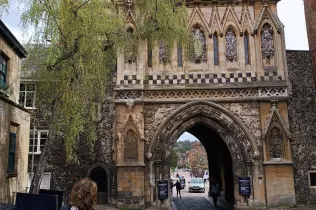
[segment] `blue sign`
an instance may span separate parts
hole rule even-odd
[[[246,196],[250,196],[251,194],[251,188],[250,177],[238,177],[239,191],[240,194]]]

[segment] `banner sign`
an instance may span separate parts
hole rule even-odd
[[[240,194],[246,196],[250,196],[251,194],[251,188],[250,177],[238,177],[239,191]]]
[[[158,196],[159,200],[163,200],[168,198],[169,186],[168,188],[169,184],[169,181],[167,180],[163,180],[165,181],[158,181]]]

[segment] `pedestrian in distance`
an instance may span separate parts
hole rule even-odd
[[[179,194],[181,199],[181,189],[182,189],[181,184],[178,179],[175,185],[174,183],[174,186],[176,186],[177,196],[177,198]]]
[[[94,210],[93,207],[96,203],[97,197],[97,186],[95,182],[88,178],[84,178],[75,183],[75,184],[72,188],[71,192],[68,198],[68,205],[63,206],[60,210]]]
[[[174,186],[173,181],[174,180],[170,179],[170,184],[171,194],[171,198],[173,195],[173,188]]]
[[[220,193],[219,184],[217,184],[216,180],[212,180],[211,185],[211,192],[213,199],[214,206],[217,207],[217,200]]]

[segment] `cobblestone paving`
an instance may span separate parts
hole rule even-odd
[[[173,198],[173,200],[178,210],[215,210],[215,209],[208,200],[204,197],[201,197],[193,196],[191,197]]]

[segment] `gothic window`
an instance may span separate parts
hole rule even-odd
[[[199,29],[201,28],[197,26],[193,28],[191,32],[192,38],[192,42],[191,61],[197,63],[206,62],[207,58],[206,53],[206,41],[205,36],[203,30]]]
[[[269,151],[270,157],[271,159],[280,158],[283,156],[283,141],[284,137],[282,131],[277,127],[273,127],[270,131],[268,138],[269,142]]]
[[[169,54],[167,46],[163,41],[160,41],[159,46],[159,62],[161,63],[165,63],[170,62],[169,58]]]
[[[213,43],[214,59],[214,65],[219,65],[219,56],[218,41],[218,37],[216,32],[213,36]]]
[[[152,44],[151,40],[148,40],[147,52],[148,66],[148,67],[152,67]]]
[[[125,135],[124,144],[124,161],[126,162],[137,161],[138,159],[138,139],[137,135],[134,131],[130,130],[128,130]]]
[[[273,35],[273,29],[268,23],[264,24],[261,30],[261,47],[262,55],[263,59],[268,60],[274,56]]]
[[[245,64],[250,64],[250,57],[249,50],[250,52],[249,45],[249,35],[247,31],[246,31],[244,35],[244,40],[245,56]]]
[[[232,62],[237,61],[237,42],[236,35],[233,29],[231,27],[227,30],[225,38],[226,40],[226,60]]]
[[[134,51],[136,49],[132,49],[135,48],[131,45],[129,46],[128,46],[125,52],[124,57],[124,62],[127,63],[131,64],[132,63],[136,63],[136,57]],[[134,29],[132,27],[128,27],[127,29],[128,39],[132,39],[133,33],[134,33]]]
[[[182,61],[183,63],[182,58],[182,46],[178,44],[177,49],[177,55],[178,67],[182,67]]]

